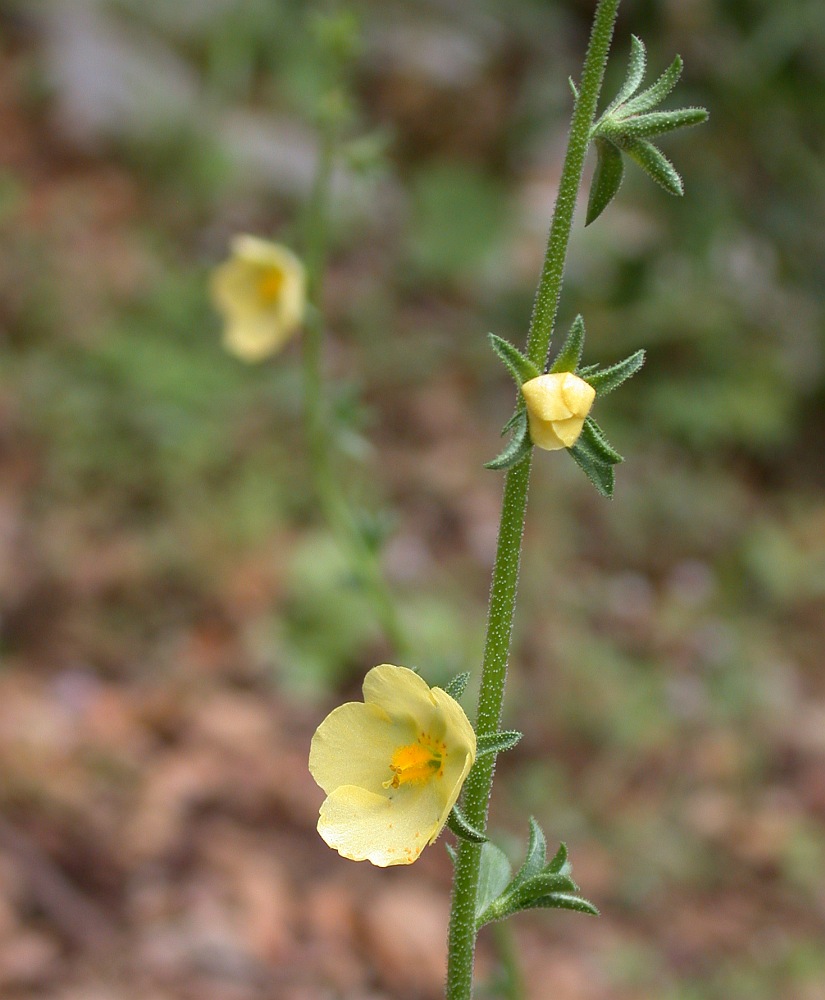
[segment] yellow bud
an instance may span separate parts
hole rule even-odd
[[[595,398],[595,389],[581,378],[570,372],[558,372],[539,376],[524,383],[521,388],[526,402],[530,436],[534,445],[545,450],[557,450],[571,447],[578,439]]]

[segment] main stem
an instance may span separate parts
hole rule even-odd
[[[583,68],[579,95],[575,103],[562,173],[527,340],[527,354],[540,369],[545,367],[558,307],[575,206],[618,8],[620,0],[599,0]],[[530,454],[506,474],[496,557],[493,571],[476,727],[478,735],[497,732],[500,722],[514,614],[531,463]],[[448,945],[447,1000],[467,1000],[471,998],[476,935],[475,912],[481,853],[481,846],[462,840],[458,847]],[[478,759],[465,784],[463,804],[467,820],[473,827],[485,831],[493,778],[494,761],[490,755]]]
[[[318,167],[307,209],[306,256],[309,307],[303,344],[304,399],[311,470],[319,503],[332,530],[347,550],[356,577],[368,593],[385,636],[397,654],[407,654],[407,643],[391,596],[386,585],[378,557],[364,537],[334,473],[330,448],[329,413],[323,396],[322,369],[322,348],[324,321],[322,303],[327,237],[328,202],[336,142],[335,127],[329,123],[323,126]]]

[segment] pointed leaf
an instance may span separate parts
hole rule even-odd
[[[640,370],[644,363],[645,357],[645,350],[639,350],[621,361],[607,368],[587,374],[586,380],[596,391],[598,396],[602,396],[612,391]]]
[[[576,85],[572,77],[568,77],[568,83],[572,93],[575,101],[577,101],[579,97],[579,91]]]
[[[708,119],[708,110],[698,107],[689,107],[671,111],[654,112],[611,121],[605,124],[602,132],[608,139],[615,136],[625,141],[638,138],[643,138],[702,123]]]
[[[526,402],[521,394],[515,410],[502,429],[501,434],[503,435],[516,428],[521,420],[527,421],[526,408]]]
[[[522,732],[514,731],[501,731],[501,732],[490,734],[479,735],[477,739],[477,756],[493,753],[499,753],[513,748],[519,743],[523,736]]]
[[[523,425],[518,425],[510,441],[503,451],[494,459],[484,465],[486,469],[497,470],[509,468],[524,459],[532,448],[532,442],[529,435],[526,414]]]
[[[624,104],[622,111],[623,116],[642,113],[658,106],[673,89],[681,76],[683,65],[681,57],[677,55],[671,64],[654,84]]]
[[[541,827],[534,817],[530,817],[530,829],[528,845],[525,860],[512,881],[511,888],[516,887],[538,873],[545,867],[546,857],[546,839]]]
[[[514,345],[490,332],[489,339],[492,347],[509,371],[519,387],[526,381],[538,377],[540,373],[536,365],[521,353]]]
[[[608,464],[614,465],[624,461],[623,456],[614,449],[597,423],[591,417],[587,417],[581,435],[576,443],[581,445],[583,449],[589,453],[594,460]]]
[[[480,868],[476,907],[476,918],[479,924],[486,922],[483,918],[490,905],[502,894],[510,880],[512,872],[510,863],[503,851],[488,840],[481,848]]]
[[[603,118],[621,105],[635,93],[640,85],[644,76],[646,65],[646,53],[645,46],[641,39],[632,34],[627,76],[619,92],[604,113]]]
[[[523,882],[513,893],[509,888],[505,894],[511,899],[512,910],[529,908],[533,900],[555,893],[574,893],[578,892],[578,887],[568,875],[558,873],[542,872]]]
[[[488,839],[484,833],[478,830],[470,824],[463,813],[457,805],[454,806],[449,815],[446,824],[450,831],[460,838],[478,844],[486,843]]]
[[[622,147],[633,160],[647,172],[649,176],[671,194],[681,196],[684,191],[682,179],[671,162],[667,158],[655,145],[644,139],[631,139],[621,143]]]
[[[449,842],[445,842],[445,848],[454,866],[457,862],[458,857],[457,852],[453,846]]]
[[[598,461],[577,442],[577,443],[567,450],[585,473],[590,481],[601,495],[607,498],[612,498],[615,484],[615,477],[613,465]]]
[[[575,372],[579,364],[583,350],[585,338],[585,328],[583,318],[579,313],[575,318],[563,345],[549,370],[550,373],[565,372]]]
[[[565,843],[561,843],[554,857],[547,863],[546,868],[548,871],[568,874],[572,868],[569,862],[567,848]]]
[[[599,916],[599,910],[591,903],[578,895],[563,893],[553,893],[534,900],[529,908],[557,908],[566,909],[595,916]]]
[[[444,688],[445,692],[456,701],[460,699],[464,692],[470,677],[470,672],[466,671],[458,674],[453,677]]]
[[[589,225],[598,218],[617,193],[622,182],[624,171],[622,155],[618,147],[607,139],[596,137],[595,142],[597,153],[597,162],[590,188],[585,225]]]

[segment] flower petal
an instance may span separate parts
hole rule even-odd
[[[566,420],[557,421],[553,424],[553,428],[556,434],[561,441],[564,447],[570,447],[576,442],[582,431],[585,417],[572,417]]]
[[[365,702],[377,705],[393,718],[412,718],[416,726],[426,729],[432,724],[436,709],[436,703],[430,688],[424,680],[414,671],[408,668],[389,664],[382,664],[371,669],[365,677],[363,684],[363,693]]]
[[[380,867],[409,864],[416,860],[425,846],[437,837],[443,825],[439,819],[444,813],[443,796],[439,794],[441,782],[429,782],[419,786],[407,786],[389,795],[380,795],[352,785],[342,785],[335,789],[322,804],[318,824],[318,832],[327,844],[345,857],[357,861],[367,860]]]
[[[373,703],[349,702],[332,711],[321,724],[312,738],[309,761],[309,769],[317,784],[328,794],[341,785],[354,785],[380,795],[386,794],[383,790],[383,783],[392,777],[389,767],[393,753],[397,748],[414,740],[416,728],[412,721],[391,720],[385,711]]]
[[[561,389],[564,400],[570,410],[572,415],[584,418],[589,414],[596,395],[595,389],[581,378],[571,373],[566,373]]]
[[[553,421],[569,418],[573,414],[563,394],[563,387],[565,380],[569,377],[569,373],[552,373],[539,376],[524,383],[521,389],[526,402],[529,415],[543,421]]]

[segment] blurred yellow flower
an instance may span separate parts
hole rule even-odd
[[[531,440],[537,447],[547,450],[555,450],[571,447],[578,439],[595,398],[595,389],[582,379],[571,372],[559,372],[539,376],[524,383],[521,388],[525,399]]]
[[[314,779],[327,794],[320,811],[318,831],[328,845],[350,860],[367,860],[380,867],[412,863],[441,832],[476,756],[476,733],[460,705],[442,689],[429,687],[419,675],[405,667],[383,664],[368,671],[363,684],[364,702],[350,702],[336,708],[320,725],[312,740],[308,767]]]
[[[302,323],[306,302],[306,275],[301,261],[285,247],[250,235],[238,235],[231,242],[231,257],[213,270],[210,284],[213,303],[225,320],[224,343],[227,350],[244,361],[257,362],[278,351]]]

